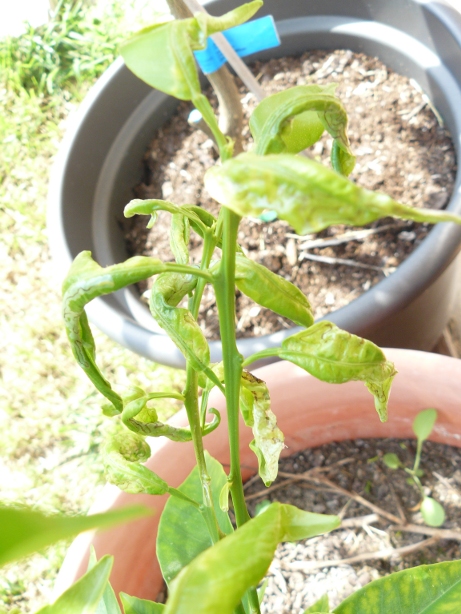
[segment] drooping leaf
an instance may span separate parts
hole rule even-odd
[[[80,579],[60,596],[52,605],[48,605],[40,609],[36,614],[94,614],[100,602],[108,582],[114,558],[106,555],[89,571]]]
[[[452,561],[407,569],[376,580],[354,593],[333,610],[334,614],[392,614],[445,614],[458,612],[461,601],[461,561]]]
[[[166,504],[160,520],[157,542],[157,555],[164,579],[169,585],[179,572],[203,551],[212,545],[208,529],[202,514],[195,508],[179,498],[171,497]],[[227,514],[220,509],[219,502],[220,493],[227,482],[227,477],[220,463],[205,452],[207,468],[211,479],[211,491],[219,527],[224,534],[231,534],[233,529]],[[179,490],[193,500],[201,502],[203,498],[202,488],[197,466],[179,488]]]
[[[110,384],[102,374],[95,361],[95,344],[84,308],[92,300],[97,297],[108,294],[149,277],[168,270],[167,266],[157,259],[146,257],[138,257],[130,258],[126,262],[104,268],[99,266],[92,258],[90,251],[83,251],[76,257],[63,284],[63,317],[67,335],[71,345],[72,351],[77,362],[95,386],[113,405],[113,413],[121,413],[123,409],[123,400],[112,388]]]
[[[322,321],[284,340],[278,354],[282,359],[290,361],[299,366],[320,380],[332,383],[343,383],[349,381],[363,381],[375,398],[375,405],[381,421],[385,421],[387,417],[387,404],[391,383],[396,371],[393,364],[387,361],[381,349],[371,342],[342,330],[330,322]]]
[[[152,513],[149,509],[139,506],[134,506],[97,515],[68,517],[60,515],[46,515],[38,511],[22,508],[0,506],[0,566],[41,550],[46,547],[61,540],[70,538],[84,531],[99,528],[107,528],[123,522],[127,522]]]
[[[438,527],[442,525],[445,521],[445,511],[442,505],[431,497],[424,497],[421,506],[420,510],[425,523],[429,526]]]
[[[330,133],[334,140],[332,151],[332,163],[335,170],[347,176],[354,169],[355,159],[351,151],[347,134],[347,114],[341,102],[334,94],[336,83],[325,86],[313,85],[303,85],[291,88],[267,97],[257,106],[250,119],[250,129],[255,140],[255,153],[261,155],[281,153],[297,153],[309,147],[319,139],[325,129]]]
[[[121,610],[114,591],[109,581],[108,580],[103,594],[95,610],[95,614],[122,614]],[[94,547],[91,547],[88,568],[88,572],[98,564]]]
[[[413,431],[418,439],[422,442],[428,438],[431,433],[437,419],[437,411],[434,409],[427,409],[418,413],[412,424]]]
[[[284,447],[284,437],[282,432],[277,426],[276,417],[270,409],[270,396],[266,383],[247,371],[242,372],[242,387],[250,393],[252,399],[250,412],[251,412],[252,429],[255,438],[250,444],[250,448],[254,451],[258,459],[259,475],[267,487],[277,478],[279,456]]]
[[[221,166],[216,166],[208,170],[205,176],[205,184],[209,194],[220,203],[242,216],[259,216],[267,210],[275,211],[278,217],[289,222],[299,235],[316,232],[335,224],[361,226],[383,217],[390,216],[422,222],[434,223],[451,221],[461,224],[461,218],[448,212],[413,208],[402,204],[379,192],[373,192],[359,186],[338,173],[315,161],[303,156],[287,154],[260,156],[253,153],[243,153],[227,161]]]
[[[280,454],[284,447],[284,437],[277,425],[276,417],[270,408],[270,397],[268,388],[264,381],[258,378],[251,373],[244,370],[241,377],[240,394],[240,408],[246,425],[253,429],[254,440],[250,443],[250,447],[257,457],[258,461],[258,472],[267,487],[276,479],[278,470],[278,462]],[[223,362],[213,365],[213,372],[219,381],[224,381],[224,375]],[[209,393],[215,383],[208,379],[207,389]]]
[[[121,592],[120,597],[124,610],[124,614],[163,614],[165,607],[164,605],[147,600],[140,599]]]
[[[232,614],[243,595],[250,587],[256,586],[266,573],[272,560],[277,544],[283,541],[293,541],[310,537],[329,531],[337,527],[340,522],[339,518],[306,512],[288,505],[273,503],[267,510],[197,556],[192,563],[183,569],[171,584],[171,588],[164,614],[217,614]]]
[[[293,284],[259,264],[242,255],[237,255],[236,262],[236,285],[240,291],[260,305],[288,318],[297,324],[307,328],[313,324],[314,320],[310,304],[304,294]]]

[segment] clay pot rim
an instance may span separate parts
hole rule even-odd
[[[461,361],[450,357],[410,350],[390,349],[384,351],[388,359],[394,361],[400,373],[391,394],[389,423],[382,425],[378,420],[371,397],[361,382],[352,382],[338,386],[320,382],[292,364],[283,361],[254,371],[257,376],[273,383],[270,387],[273,408],[290,449],[286,451],[286,455],[327,442],[351,438],[386,437],[408,438],[412,436],[411,425],[417,411],[432,406],[439,407],[439,417],[431,439],[461,447]],[[113,506],[118,507],[137,502],[149,505],[157,510],[156,517],[142,520],[105,532],[81,535],[73,543],[62,567],[56,585],[57,596],[85,570],[89,544],[95,544],[98,556],[116,551],[112,582],[117,593],[121,590],[142,598],[153,599],[161,583],[158,566],[152,562],[155,549],[154,533],[165,498],[142,495],[128,495],[109,485],[104,487],[89,513],[101,512]],[[193,454],[190,444],[175,444],[167,440],[153,440],[151,445],[153,454],[148,464],[173,486],[179,485],[190,471]],[[205,447],[223,462],[223,446],[227,446],[227,433],[221,427],[205,440]],[[255,459],[247,445],[251,438],[251,431],[242,431],[242,466],[249,468],[246,472],[248,478],[255,470]],[[294,399],[297,393],[309,397],[312,407],[300,410],[295,408]],[[124,563],[131,569],[145,570],[142,579],[128,577]],[[185,424],[184,412],[179,412],[170,420],[175,425]],[[215,395],[211,403],[224,414],[222,397]],[[176,445],[182,445],[180,457],[170,453]],[[335,397],[343,407],[337,411],[333,405]],[[146,552],[146,562],[141,562],[140,548]],[[307,415],[310,419],[307,425],[302,424]],[[350,404],[344,401],[345,397],[353,398]],[[155,569],[157,574],[155,582],[151,579]],[[177,459],[179,467],[174,465],[173,458]],[[149,579],[145,578],[147,565]],[[305,442],[315,441],[312,446]]]

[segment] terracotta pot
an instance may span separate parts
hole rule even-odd
[[[143,173],[141,159],[156,131],[175,111],[177,101],[151,88],[135,76],[118,60],[102,77],[86,98],[68,131],[57,159],[50,188],[48,232],[52,254],[63,276],[74,258],[81,250],[91,250],[96,260],[104,266],[125,260],[127,256],[123,233],[118,223],[125,205],[133,196],[133,186],[139,183]],[[257,55],[261,59],[301,53],[309,49],[349,49],[377,57],[391,68],[417,81],[439,111],[452,135],[455,147],[459,155],[461,127],[461,15],[442,0],[357,0],[353,2],[342,0],[267,0],[258,15],[273,14],[281,37],[282,45]],[[346,306],[329,314],[327,318],[342,328],[386,346],[432,350],[450,316],[456,291],[454,260],[460,246],[461,228],[448,224],[437,226],[396,272]],[[177,367],[184,367],[184,357],[168,336],[159,333],[147,308],[134,288],[127,288],[112,295],[98,298],[87,307],[90,320],[117,342],[157,362]],[[239,339],[239,349],[245,357],[265,347],[278,346],[283,338],[297,331],[293,328],[258,338]],[[222,14],[240,4],[240,0],[212,0],[206,3],[212,15]],[[460,171],[448,209],[461,213]],[[221,360],[221,344],[216,341],[210,344],[213,362]]]
[[[259,369],[254,373],[269,383],[273,409],[286,439],[286,456],[307,448],[345,439],[386,437],[407,438],[413,437],[411,427],[414,417],[421,409],[436,407],[440,414],[430,440],[461,447],[461,361],[444,356],[416,351],[392,349],[385,352],[388,359],[393,360],[399,372],[394,383],[389,406],[389,421],[382,425],[374,409],[373,399],[362,383],[356,382],[340,385],[333,385],[320,382],[292,364],[280,362]],[[155,599],[162,584],[162,578],[155,557],[155,543],[158,523],[166,498],[125,494],[112,486],[105,486],[91,510],[94,513],[134,503],[143,503],[155,509],[155,516],[141,520],[104,532],[79,536],[69,550],[57,580],[56,595],[73,583],[86,569],[90,543],[95,546],[98,557],[106,553],[115,554],[115,560],[111,581],[116,593],[120,591],[146,599]],[[173,443],[168,440],[151,440],[152,456],[148,465],[172,486],[178,486],[190,472],[194,464],[192,445]],[[205,439],[206,449],[225,466],[228,461],[227,436],[223,398],[216,393],[211,404],[221,412],[223,423],[220,428]],[[241,434],[241,457],[246,479],[256,472],[257,465],[248,445],[252,437],[250,429],[243,426]],[[171,420],[175,425],[185,424],[184,412],[180,412]]]

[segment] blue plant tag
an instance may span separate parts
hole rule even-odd
[[[259,51],[275,47],[280,45],[280,39],[277,32],[274,20],[272,16],[267,16],[239,25],[223,32],[223,34],[239,56],[243,57]],[[219,69],[226,61],[225,57],[218,48],[211,38],[208,38],[207,48],[204,50],[193,52],[201,69],[205,74],[209,74]]]

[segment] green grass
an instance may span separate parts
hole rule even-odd
[[[65,129],[66,118],[76,107],[95,79],[116,56],[117,42],[131,30],[141,11],[119,0],[83,9],[80,2],[63,4],[53,24],[34,30],[30,28],[21,39],[0,42],[0,141],[3,147],[0,162],[0,265],[1,269],[0,298],[0,368],[2,383],[0,390],[0,500],[8,503],[19,502],[52,512],[85,513],[104,482],[98,451],[105,431],[112,422],[101,414],[102,398],[93,389],[75,364],[62,327],[60,311],[60,280],[56,278],[49,255],[45,222],[48,177],[54,156]],[[54,579],[68,544],[61,544],[18,564],[2,569],[0,576],[0,611],[13,612],[17,606],[23,614],[35,611],[49,600]],[[118,346],[96,331],[99,361],[106,375],[120,386],[134,383],[152,390],[167,387],[182,389],[184,373],[156,365]],[[179,407],[164,402],[159,411],[165,418]],[[129,13],[126,22],[122,20],[123,10]]]

